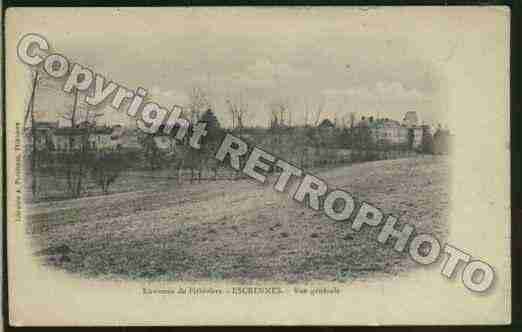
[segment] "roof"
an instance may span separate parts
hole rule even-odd
[[[336,126],[328,119],[324,119],[319,125],[318,127],[321,128],[333,128]]]
[[[451,136],[451,134],[449,130],[445,129],[439,129],[435,132],[434,137],[447,137]]]
[[[71,128],[68,127],[64,128],[56,128],[53,132],[54,135],[61,136],[82,135],[89,133],[90,134],[94,134],[109,135],[112,133],[112,129],[109,127],[101,127],[91,128],[90,130],[86,128]]]
[[[401,126],[399,122],[394,120],[388,119],[378,119],[371,122],[368,122],[368,126],[371,128],[394,127],[399,127]]]
[[[40,121],[36,122],[35,120],[35,129],[45,129],[58,128],[58,122]]]
[[[75,135],[82,135],[86,133],[86,130],[84,129],[70,128],[57,128],[53,133],[54,135],[59,136],[63,136],[68,135],[66,136]]]
[[[407,111],[405,114],[404,119],[409,118],[413,120],[413,119],[417,120],[417,112],[415,111]]]

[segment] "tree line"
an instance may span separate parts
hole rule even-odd
[[[73,140],[79,140],[78,148],[72,149],[66,153],[55,153],[51,154],[37,151],[35,142],[34,113],[35,94],[39,80],[37,71],[34,78],[33,90],[26,115],[26,122],[31,121],[32,126],[28,128],[32,142],[32,148],[29,154],[32,179],[32,197],[38,196],[38,174],[42,170],[66,181],[65,192],[67,197],[79,197],[84,194],[87,181],[95,183],[104,195],[109,193],[111,187],[125,170],[141,167],[151,171],[162,169],[170,169],[173,178],[180,182],[187,175],[190,182],[200,181],[206,176],[211,179],[218,179],[220,171],[223,167],[213,156],[226,131],[231,132],[243,139],[267,149],[273,153],[304,168],[316,166],[332,162],[353,162],[376,159],[375,151],[406,150],[411,148],[411,138],[402,146],[394,146],[381,142],[373,142],[368,128],[355,130],[355,114],[350,112],[349,117],[338,120],[323,119],[324,99],[311,107],[307,102],[304,112],[304,125],[295,125],[288,99],[276,98],[266,105],[269,110],[270,122],[268,128],[255,128],[246,126],[252,116],[247,99],[240,93],[226,97],[226,108],[231,120],[231,128],[225,129],[214,112],[208,91],[200,87],[194,87],[189,92],[189,102],[183,110],[187,113],[179,115],[189,120],[191,124],[205,123],[207,134],[201,138],[201,149],[191,149],[189,142],[194,126],[190,126],[183,140],[179,141],[175,139],[176,130],[165,136],[162,126],[155,134],[137,132],[137,140],[140,146],[139,151],[106,150],[97,151],[89,146],[89,139],[96,127],[96,120],[104,115],[100,110],[93,110],[82,104],[79,91],[75,91],[72,103],[61,116],[71,129],[78,129],[75,134],[72,130],[69,138],[69,146],[73,147]],[[431,153],[433,148],[433,138],[428,131],[423,137],[420,152]],[[351,150],[351,156],[338,156],[338,150]],[[236,178],[242,175],[236,174]]]

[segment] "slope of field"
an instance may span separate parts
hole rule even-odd
[[[160,192],[147,191],[133,192],[63,201],[34,204],[29,207],[27,230],[33,241],[35,255],[44,263],[83,276],[102,278],[135,278],[188,280],[218,278],[233,279],[237,281],[268,280],[300,281],[315,280],[341,280],[354,277],[370,277],[376,275],[394,275],[407,270],[413,265],[406,254],[396,254],[389,246],[384,246],[376,241],[378,230],[364,229],[357,233],[351,230],[349,222],[335,222],[326,217],[323,212],[314,211],[291,199],[292,188],[286,193],[276,193],[271,184],[263,185],[247,180],[207,182],[182,186],[175,184]],[[443,239],[447,234],[446,215],[448,208],[448,160],[444,157],[425,156],[416,158],[371,162],[342,167],[316,174],[328,182],[330,188],[341,188],[350,192],[359,200],[370,202],[384,212],[399,216],[400,220],[414,224],[419,232],[429,232]]]

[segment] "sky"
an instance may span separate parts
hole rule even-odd
[[[134,15],[119,11],[108,16],[85,15],[74,19],[78,22],[64,34],[57,22],[41,34],[45,36],[55,51],[132,90],[142,87],[148,90],[150,99],[168,109],[174,105],[187,105],[189,90],[196,87],[205,91],[220,122],[225,126],[231,126],[231,119],[227,109],[227,100],[235,101],[241,98],[249,105],[245,126],[267,126],[270,118],[269,104],[277,100],[284,100],[290,110],[293,124],[304,124],[307,110],[312,123],[318,108],[323,105],[322,119],[342,122],[352,111],[357,117],[370,116],[401,120],[407,111],[416,111],[421,121],[433,125],[446,122],[447,111],[445,104],[444,76],[438,68],[437,62],[451,52],[451,42],[439,53],[431,53],[401,28],[399,33],[392,32],[372,17],[372,11],[350,11],[343,16],[330,12],[305,9],[282,9],[275,15],[262,9],[254,11],[225,10],[211,13],[204,10],[188,10],[160,15]],[[39,119],[56,120],[71,107],[72,96],[58,91],[64,82],[44,76],[41,89],[37,92],[36,107]],[[132,125],[133,121],[121,112],[105,107],[100,110],[104,115],[97,123]],[[89,16],[99,19],[101,28],[83,25]]]

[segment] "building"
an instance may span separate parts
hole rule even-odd
[[[91,129],[88,135],[89,147],[93,150],[115,149],[117,146],[115,140],[111,137],[113,129],[107,126],[97,127]]]
[[[403,125],[409,128],[410,128],[418,126],[418,124],[419,120],[416,112],[414,111],[410,111],[406,112],[404,117],[403,120]]]
[[[418,117],[417,112],[413,111],[409,111],[405,113],[402,124],[403,127],[408,128],[411,142],[411,147],[415,149],[420,147],[422,143],[422,139],[424,128],[418,125],[419,121]]]
[[[85,148],[91,151],[133,151],[140,150],[142,147],[139,141],[139,130],[126,128],[120,125],[111,126],[97,126],[94,124],[83,122],[77,124],[75,128],[67,127],[59,127],[59,121],[55,122],[35,122],[34,130],[36,147],[38,151],[60,152],[77,151]],[[28,129],[24,132],[26,136],[25,151],[32,151],[32,130]]]
[[[35,122],[34,128],[35,134],[35,140],[36,150],[39,151],[45,150],[52,149],[52,132],[58,127],[59,123],[58,122]],[[30,129],[26,131],[26,149],[32,149],[33,140],[32,139],[32,132]]]
[[[377,144],[382,144],[399,145],[408,143],[408,129],[402,125],[397,121],[386,118],[382,119],[373,120],[371,116],[368,124],[373,142]]]
[[[452,135],[451,135],[449,130],[445,129],[441,129],[439,128],[435,133],[433,137],[433,153],[436,154],[449,154],[451,149],[451,146],[453,139]]]
[[[421,146],[424,130],[424,126],[415,126],[408,129],[410,133],[411,141],[411,147],[415,149],[419,148]]]
[[[81,149],[85,136],[85,129],[69,128],[58,128],[52,132],[52,145],[54,151],[68,151],[77,150]]]
[[[26,149],[31,151],[33,142],[32,134],[35,134],[34,140],[37,151],[71,151],[86,148],[90,150],[98,150],[113,149],[117,148],[118,140],[113,133],[113,128],[106,126],[98,126],[83,122],[79,124],[74,128],[68,127],[59,127],[59,122],[35,122],[34,127],[26,131]]]
[[[318,126],[319,129],[322,130],[334,130],[335,128],[335,126],[333,122],[328,119],[324,119]]]
[[[112,128],[103,126],[105,127],[94,127],[88,128],[84,127],[80,128],[68,128],[64,127],[55,129],[52,133],[52,141],[54,150],[64,152],[84,149],[85,148],[91,150],[98,150],[113,149],[117,147],[113,139],[111,139]]]
[[[416,112],[407,112],[405,116],[402,124],[398,121],[387,118],[380,118],[375,120],[373,116],[367,117],[362,117],[360,122],[353,128],[357,134],[355,136],[360,138],[364,136],[364,132],[367,131],[372,145],[392,145],[397,146],[401,145],[416,149],[420,147],[422,143],[423,131],[424,131],[423,126],[418,126],[417,123],[418,120]]]
[[[388,118],[376,119],[372,117],[362,117],[360,122],[353,128],[357,131],[367,131],[372,144],[379,145],[387,144],[390,145],[406,145],[409,141],[409,130],[407,127],[403,126],[397,121]]]

